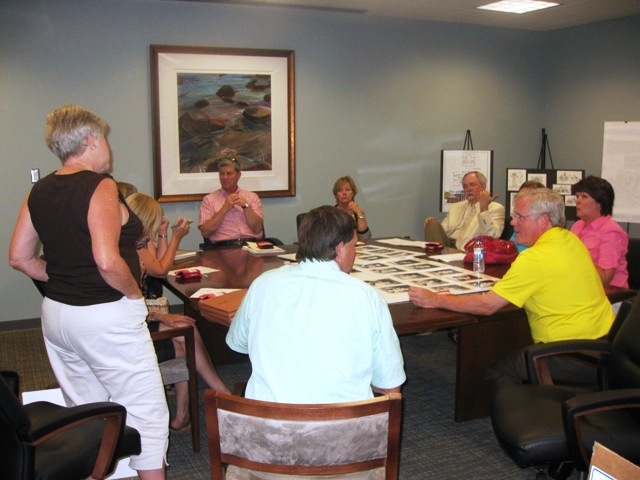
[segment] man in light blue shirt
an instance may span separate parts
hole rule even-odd
[[[234,318],[226,338],[227,344],[235,351],[249,354],[253,369],[245,394],[247,398],[286,403],[335,403],[373,398],[373,391],[383,393],[398,392],[406,379],[400,347],[386,302],[374,288],[349,274],[353,265],[357,238],[353,219],[335,207],[324,206],[308,211],[299,230],[298,264],[285,266],[264,273],[253,282]]]

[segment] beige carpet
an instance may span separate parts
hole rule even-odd
[[[0,369],[17,371],[20,376],[20,392],[46,389],[55,383],[55,378],[49,364],[40,327],[29,329],[0,332]]]

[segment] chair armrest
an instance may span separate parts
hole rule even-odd
[[[186,360],[190,378],[194,379],[193,385],[195,385],[194,389],[197,393],[197,372],[195,356],[195,341],[194,326],[184,326],[151,333],[151,339],[155,341],[177,337],[183,336],[185,342]]]
[[[582,431],[580,423],[581,417],[604,412],[611,412],[617,410],[640,409],[640,389],[619,389],[595,392],[576,396],[563,402],[563,419],[568,445],[577,468],[581,471],[586,471],[589,465],[591,456],[582,440]]]
[[[66,429],[107,416],[113,416],[123,421],[126,416],[126,410],[122,405],[112,402],[97,402],[69,407],[65,407],[44,402],[34,402],[23,406],[28,413],[31,425],[29,431],[20,430],[19,435],[22,441],[37,445],[62,429]]]
[[[31,422],[31,428],[26,432],[24,428],[18,432],[19,438],[26,443],[36,446],[57,435],[83,424],[97,420],[104,420],[105,424],[98,453],[92,474],[92,478],[104,478],[108,472],[120,438],[124,430],[126,417],[126,410],[124,406],[113,402],[98,402],[70,407],[64,407],[44,402],[35,402],[25,406]]]
[[[598,366],[600,361],[609,355],[611,346],[609,340],[601,339],[592,340],[586,339],[584,340],[569,340],[554,342],[533,344],[525,348],[524,352],[530,383],[535,384],[553,384],[553,380],[550,373],[548,365],[548,359],[559,356],[571,356],[592,364],[594,368]]]
[[[151,340],[156,341],[167,339],[184,336],[186,342],[186,338],[189,336],[193,337],[193,326],[184,326],[182,327],[171,328],[161,331],[151,332]]]

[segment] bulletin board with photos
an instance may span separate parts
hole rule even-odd
[[[565,204],[565,211],[566,219],[572,221],[576,219],[575,196],[571,194],[571,186],[584,178],[585,170],[570,170],[556,169],[552,170],[542,169],[512,168],[507,168],[506,181],[506,189],[507,195],[505,208],[508,215],[511,213],[514,198],[522,184],[526,181],[539,181],[562,196]]]

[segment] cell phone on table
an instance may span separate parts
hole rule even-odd
[[[271,243],[267,241],[260,241],[256,242],[256,246],[257,245],[259,249],[273,249],[274,247],[275,246]]]

